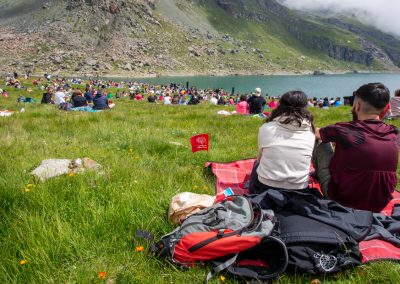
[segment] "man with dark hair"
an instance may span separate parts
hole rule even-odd
[[[362,86],[353,93],[354,99],[352,111],[354,121],[334,124],[320,129],[316,129],[316,137],[323,142],[315,148],[313,159],[318,179],[325,195],[331,199],[351,208],[380,212],[392,198],[392,193],[396,189],[397,181],[398,145],[398,131],[396,127],[388,125],[379,119],[379,115],[391,99],[389,91],[382,83],[371,83]],[[329,142],[335,143],[335,151]]]

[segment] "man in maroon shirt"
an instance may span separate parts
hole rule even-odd
[[[322,141],[315,149],[314,161],[318,178],[325,195],[331,199],[351,208],[380,212],[392,198],[392,193],[396,189],[397,179],[398,148],[397,137],[398,132],[396,127],[388,125],[379,119],[379,115],[391,99],[389,91],[382,83],[372,83],[363,86],[354,92],[353,121],[335,124],[316,130],[316,137]],[[336,145],[334,151],[329,141]]]

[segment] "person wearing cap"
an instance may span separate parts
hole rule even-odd
[[[260,88],[256,88],[255,91],[249,99],[248,102],[249,106],[250,114],[258,114],[263,113],[264,107],[266,105],[266,101],[261,95],[261,90]]]

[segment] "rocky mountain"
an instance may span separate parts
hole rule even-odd
[[[12,0],[0,0],[0,71],[7,72],[11,70],[68,74],[89,75],[125,75],[129,76],[189,74],[265,74],[281,72],[309,72],[315,70],[331,71],[372,70],[385,70],[398,71],[400,66],[400,39],[347,18],[329,17],[302,13],[288,9],[275,0]]]

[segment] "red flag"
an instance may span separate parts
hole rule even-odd
[[[209,147],[209,135],[207,134],[202,134],[198,135],[191,137],[190,142],[192,146],[192,152],[194,153],[198,151],[204,151],[202,150],[208,151]]]

